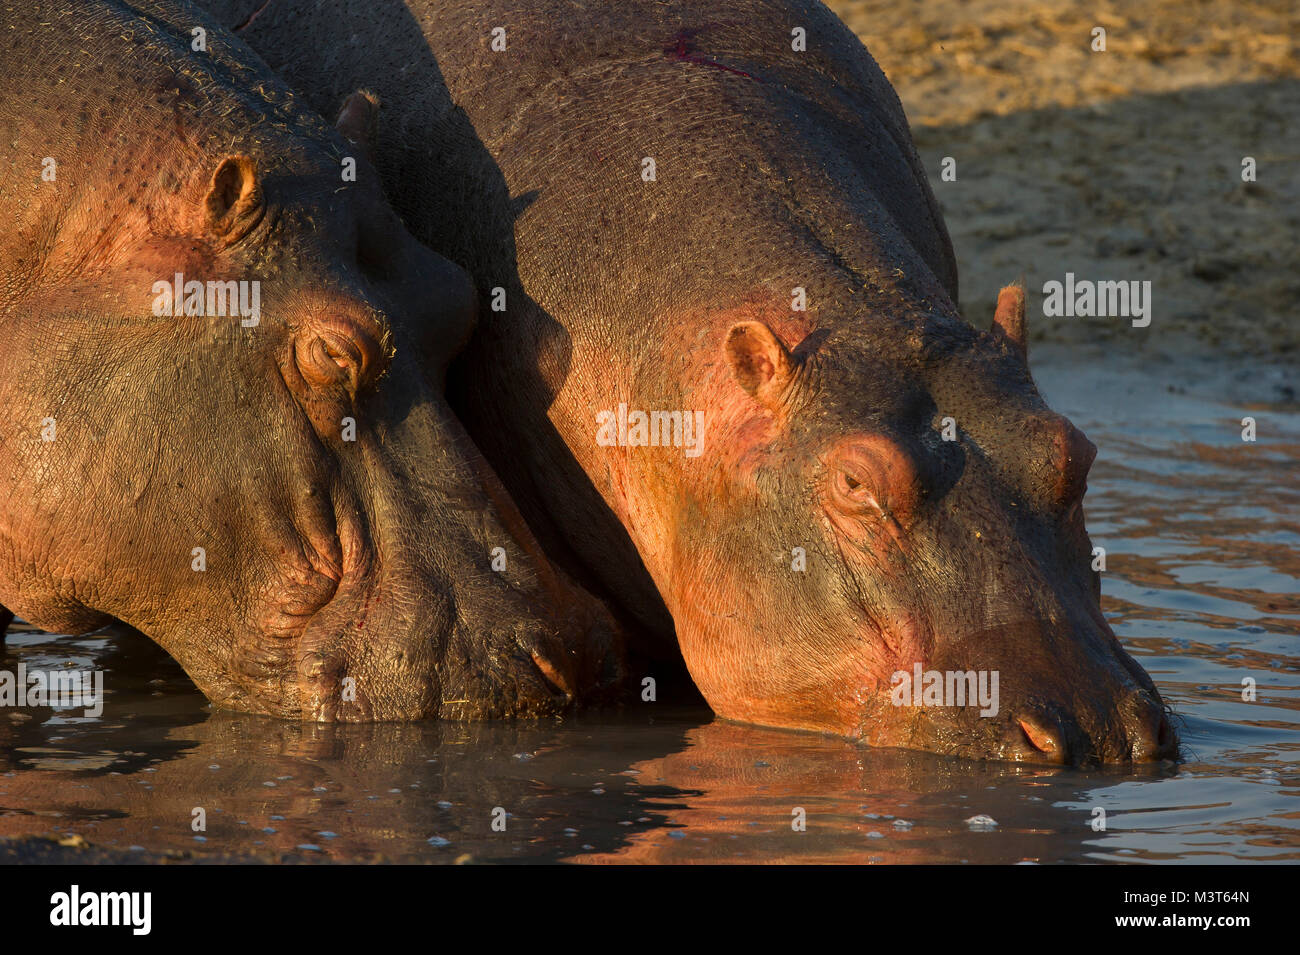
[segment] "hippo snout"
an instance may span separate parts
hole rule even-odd
[[[1027,708],[1017,712],[1011,723],[1019,730],[1020,738],[1013,741],[1008,757],[1017,761],[1070,765],[1093,763],[1151,762],[1175,757],[1177,753],[1177,738],[1165,707],[1145,690],[1138,690],[1127,696],[1115,709],[1116,722],[1089,733],[1078,718],[1047,708]]]
[[[1178,736],[1170,713],[1156,688],[1102,620],[1087,617],[1070,626],[1054,625],[1047,619],[1022,618],[1018,623],[968,630],[958,639],[929,638],[921,629],[914,632],[913,643],[935,639],[939,651],[892,674],[887,706],[877,693],[860,713],[861,738],[870,743],[928,750],[958,757],[1065,766],[1146,764],[1178,757]],[[894,646],[902,645],[903,630],[890,631]]]
[[[1143,690],[1130,697],[1124,712],[1127,718],[1125,725],[1129,748],[1129,758],[1137,763],[1177,757],[1178,739],[1167,709],[1162,701]]]

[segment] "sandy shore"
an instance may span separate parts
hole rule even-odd
[[[1261,361],[1274,367],[1253,398],[1275,401],[1294,400],[1300,326],[1300,117],[1300,6],[1289,0],[1219,4],[1166,0],[1132,3],[1049,3],[1032,0],[887,3],[876,0],[832,0],[830,5],[862,38],[899,92],[952,236],[960,268],[963,312],[976,325],[990,320],[999,286],[1023,275],[1029,288],[1031,339],[1156,361],[1187,357],[1187,379],[1205,361],[1236,377]],[[1142,329],[1123,319],[1046,317],[1041,307],[1044,282],[1063,281],[1068,271],[1083,280],[1151,281],[1151,323]],[[1106,29],[1106,52],[1091,50],[1093,27]],[[956,181],[940,180],[943,157],[956,160]],[[1242,158],[1255,159],[1256,182],[1242,180]]]

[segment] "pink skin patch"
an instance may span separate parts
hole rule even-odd
[[[271,0],[265,0],[259,8],[252,13],[243,22],[232,28],[234,32],[240,32],[251,26],[254,21],[265,11],[270,4]]]
[[[707,66],[760,82],[757,78],[746,72],[698,55],[692,52],[690,48],[691,41],[700,30],[681,29],[676,35],[671,43],[663,48],[666,56],[677,61]]]

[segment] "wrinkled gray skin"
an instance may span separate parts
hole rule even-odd
[[[0,535],[0,602],[42,629],[80,634],[116,617],[150,636],[179,661],[202,691],[218,706],[318,721],[546,715],[600,694],[619,680],[618,638],[604,609],[549,568],[515,508],[440,396],[447,362],[469,336],[475,314],[473,289],[462,271],[414,241],[387,204],[363,146],[346,140],[301,105],[249,50],[197,8],[169,2],[34,2],[0,7]],[[246,327],[239,316],[157,314],[157,288],[179,271],[188,280],[260,281],[261,319]],[[356,95],[340,117],[339,132],[360,141],[375,119],[372,101]],[[192,50],[195,26],[206,27],[206,50]],[[357,158],[355,182],[343,179],[344,157]],[[501,548],[506,570],[492,570],[492,549]]]
[[[584,2],[580,0],[383,0],[373,3],[225,0],[220,15],[317,108],[332,109],[354,85],[373,89],[383,102],[378,163],[416,237],[470,270],[485,307],[476,337],[453,373],[454,403],[549,551],[599,587],[650,634],[638,649],[663,658],[673,632],[693,678],[716,712],[730,718],[962,755],[1053,762],[1153,760],[1175,753],[1176,739],[1154,685],[1105,624],[1081,504],[1094,447],[1040,399],[1026,366],[1022,292],[1006,289],[991,331],[979,332],[958,316],[955,259],[895,94],[859,41],[822,5],[788,0]],[[694,460],[675,447],[610,447],[597,441],[597,415],[624,402],[634,409],[702,411],[705,445]],[[893,676],[923,670],[998,672],[1000,708],[896,706]],[[806,29],[807,52],[792,50],[792,28]],[[487,310],[496,286],[505,289],[505,310]],[[495,27],[505,28],[506,51],[491,50]],[[807,311],[793,310],[794,288],[807,292]]]

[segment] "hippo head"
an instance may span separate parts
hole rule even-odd
[[[25,280],[0,289],[0,406],[0,601],[44,630],[79,634],[116,618],[149,635],[175,657],[214,704],[317,721],[543,714],[567,707],[580,692],[614,682],[621,667],[614,630],[603,610],[549,567],[509,499],[442,401],[445,366],[471,331],[476,299],[467,275],[414,241],[385,202],[363,148],[300,116],[298,124],[247,121],[237,137],[189,135],[185,148],[149,144],[152,127],[138,131],[132,166],[65,173],[33,201],[33,224],[26,253],[6,245],[0,264],[25,268]],[[374,102],[353,97],[339,118],[342,133],[359,137]]]
[[[1125,652],[1101,613],[1099,580],[1081,506],[1095,447],[1069,421],[1047,409],[1029,377],[1025,356],[1023,289],[1004,289],[992,331],[981,333],[957,319],[902,321],[894,331],[827,334],[787,325],[793,348],[777,333],[782,321],[730,321],[704,406],[716,409],[698,493],[690,507],[690,528],[676,543],[678,581],[671,603],[686,661],[703,693],[719,715],[745,721],[843,734],[872,743],[972,757],[1063,763],[1140,761],[1172,756],[1177,744],[1158,692],[1142,668]]]

